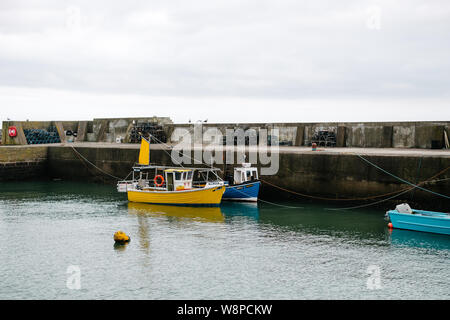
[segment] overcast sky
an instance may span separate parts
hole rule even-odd
[[[411,0],[399,1],[246,0],[82,1],[34,1],[0,0],[0,120],[88,120],[101,117],[167,116],[178,123],[208,118],[209,122],[260,122],[450,120],[450,1]]]

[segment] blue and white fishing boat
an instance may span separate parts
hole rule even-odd
[[[391,210],[386,213],[391,223],[393,228],[403,229],[426,232],[450,235],[450,215],[446,213],[418,210],[411,209],[408,204],[399,204],[395,210]]]
[[[258,173],[257,168],[251,167],[251,163],[243,163],[241,167],[234,168],[233,183],[225,182],[226,187],[225,192],[222,197],[222,200],[237,201],[252,201],[256,202],[258,200],[258,196],[261,183],[258,178]]]

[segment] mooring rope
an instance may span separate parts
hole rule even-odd
[[[303,209],[303,207],[288,206],[271,202],[266,200],[258,199],[258,201],[259,201],[276,206],[292,209]],[[166,146],[171,149],[172,149],[172,147],[166,144],[157,138],[152,135],[151,135],[156,141]],[[198,160],[187,155],[186,156],[195,162],[197,160],[198,162]],[[246,195],[245,193],[241,191],[236,189],[236,191],[237,191],[245,195]],[[163,149],[162,149],[164,152],[170,156],[171,156],[170,154]],[[180,165],[184,168],[182,164],[180,162]],[[219,177],[218,177],[219,179],[221,178]]]
[[[327,201],[360,201],[374,199],[382,197],[396,194],[396,196],[405,193],[416,188],[416,187],[423,190],[427,190],[432,193],[448,198],[450,197],[432,191],[419,186],[422,184],[433,182],[438,182],[436,181],[429,181],[442,174],[446,171],[450,169],[450,166],[449,166],[432,177],[418,184],[407,183],[413,186],[412,188],[406,188],[399,190],[379,195],[370,196],[366,197],[352,198],[332,198],[310,195],[286,189],[269,182],[261,179],[261,181],[265,183],[281,190],[292,194],[314,199],[322,200]],[[437,181],[443,181],[448,179],[442,179]]]
[[[259,201],[269,204],[273,205],[290,209],[304,209],[304,207],[290,206],[288,206],[272,202],[258,198],[258,202]],[[237,189],[234,190],[239,192],[243,194],[244,195],[248,195],[243,192]]]
[[[272,205],[281,207],[289,209],[304,209],[304,207],[292,206],[288,206],[272,202],[258,198],[258,202],[259,201]]]
[[[366,162],[385,173],[412,187],[399,190],[379,195],[355,198],[332,198],[310,195],[286,189],[261,179],[259,180],[262,182],[289,193],[309,198],[330,201],[358,201],[374,199],[390,195],[394,195],[394,196],[368,204],[358,206],[343,208],[325,208],[329,210],[344,210],[364,207],[373,205],[387,201],[417,188],[423,191],[431,193],[445,198],[450,199],[450,196],[444,195],[422,187],[420,185],[431,182],[431,180],[448,170],[450,167],[448,167],[432,177],[425,181],[415,184],[401,178],[391,173],[366,159],[359,154],[353,153],[361,159]],[[131,173],[131,172],[123,179],[113,175],[103,170],[91,162],[80,153],[71,144],[71,147],[78,156],[101,172],[117,180],[125,180]],[[271,202],[266,200],[258,199],[260,201],[273,205],[288,208],[304,208],[302,207],[297,207],[287,206]],[[174,148],[168,145],[152,135],[151,135],[156,141],[172,150]],[[162,149],[167,155],[172,156],[166,150]],[[189,158],[195,162],[197,159],[187,156]],[[185,135],[189,133],[192,130],[190,128]],[[439,181],[449,180],[447,179],[440,179]],[[178,164],[184,168],[184,166],[180,163]],[[238,192],[244,193],[237,189]]]
[[[376,165],[372,163],[360,155],[354,153],[354,154],[375,167],[380,170],[407,184],[412,186],[412,188],[406,188],[399,190],[379,195],[370,196],[366,197],[352,198],[332,198],[309,195],[289,190],[278,186],[261,179],[260,178],[261,182],[268,184],[279,189],[287,192],[305,197],[322,200],[329,201],[360,201],[374,199],[386,196],[394,195],[394,196],[375,202],[369,205],[374,205],[391,199],[408,192],[417,188],[430,193],[450,199],[450,197],[424,188],[419,185],[429,182],[428,180],[418,184],[414,184],[408,181],[396,176]],[[283,207],[290,208],[304,208],[302,207],[296,207],[286,206],[268,201],[260,199],[257,200],[270,204]],[[152,136],[156,141],[172,149],[172,147],[168,145],[156,138],[157,137]],[[448,167],[431,178],[432,179],[450,169],[450,167]],[[189,158],[195,162],[197,159],[187,156]],[[338,210],[343,210],[348,208],[335,209]],[[355,207],[350,207],[352,208],[363,207],[361,206],[357,206]],[[164,150],[163,150],[166,154],[171,155]],[[189,129],[188,132],[189,133],[191,129]]]
[[[407,189],[404,189],[379,195],[357,198],[333,198],[323,197],[305,194],[286,189],[276,185],[264,180],[260,179],[262,182],[272,186],[281,190],[292,194],[301,196],[309,198],[327,201],[353,201],[368,200],[385,196],[394,194],[400,192]]]
[[[422,164],[422,160],[423,158],[422,156],[419,160],[419,161],[417,169],[415,183],[418,184],[419,182],[419,177]],[[415,189],[411,192],[410,199],[412,200],[414,196],[415,190]]]
[[[131,173],[131,172],[124,178],[123,179],[115,176],[103,170],[97,166],[93,163],[91,162],[80,153],[76,150],[74,146],[70,145],[70,146],[76,154],[80,157],[85,161],[101,172],[115,179],[120,180],[125,180]]]
[[[357,206],[342,208],[325,208],[325,210],[331,210],[335,211],[344,210],[348,210],[360,208],[367,207],[378,204],[383,202],[388,201],[399,196],[408,192],[415,188],[412,188],[405,191],[399,193],[391,197],[374,202],[373,202],[369,204],[365,204]]]
[[[347,210],[359,208],[367,207],[378,204],[383,202],[388,201],[400,195],[408,192],[415,189],[417,187],[412,187],[396,195],[379,201],[352,207],[340,208],[324,208],[327,210]],[[419,183],[417,184],[419,185],[428,183],[432,183],[442,181],[450,180],[450,178],[446,178],[442,179],[434,180],[433,179],[442,174],[449,169],[450,169],[450,167],[446,167],[448,168],[442,170],[433,176],[426,180]]]
[[[284,205],[271,202],[266,200],[258,199],[258,201],[259,201],[276,206],[292,209],[303,209],[303,207],[299,207],[289,206]],[[170,148],[172,148],[172,147],[166,144],[152,135],[151,135],[156,141]],[[187,156],[189,158],[195,162],[197,159]],[[245,193],[241,191],[236,189],[236,191],[237,191],[245,195],[246,195]],[[164,152],[170,156],[171,156],[170,154],[163,149],[162,149]],[[180,165],[184,168],[182,164],[180,162]],[[219,179],[221,178],[216,175]]]
[[[420,185],[414,184],[393,174],[380,167],[361,156],[362,155],[356,154],[358,157],[371,165],[385,173],[399,180],[406,184],[410,185],[423,191],[431,193],[445,198],[450,199],[450,196],[444,195],[425,188],[418,186]]]

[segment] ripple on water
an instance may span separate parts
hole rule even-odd
[[[145,205],[136,207],[127,203],[122,194],[117,194],[112,186],[64,182],[16,183],[8,187],[0,186],[0,232],[8,235],[8,241],[0,243],[0,274],[2,286],[0,299],[307,299],[448,299],[450,290],[449,253],[450,245],[448,237],[396,230],[391,233],[387,231],[383,212],[371,211],[343,212],[330,212],[317,205],[302,204],[303,210],[281,210],[269,205],[225,204],[216,210],[190,209]],[[68,277],[67,268],[72,265],[81,268],[81,290],[69,290],[66,285]],[[381,290],[370,290],[367,286],[369,265],[379,267]],[[125,246],[114,246],[112,236],[116,230],[123,230],[131,236],[131,242]]]

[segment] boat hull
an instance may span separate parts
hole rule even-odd
[[[226,189],[222,199],[228,201],[245,201],[256,202],[258,198],[259,191],[261,182],[259,181],[254,181],[252,182],[248,182],[237,185],[226,187]]]
[[[127,193],[129,202],[133,202],[169,205],[190,206],[219,206],[224,192],[226,191],[224,185],[219,187],[173,191],[158,191],[136,190],[129,190]]]
[[[396,210],[388,211],[389,218],[392,224],[393,228],[410,230],[417,231],[434,233],[450,235],[450,218],[447,214],[443,213],[438,213],[426,211],[422,211],[414,210],[415,214],[405,213],[400,213]]]

